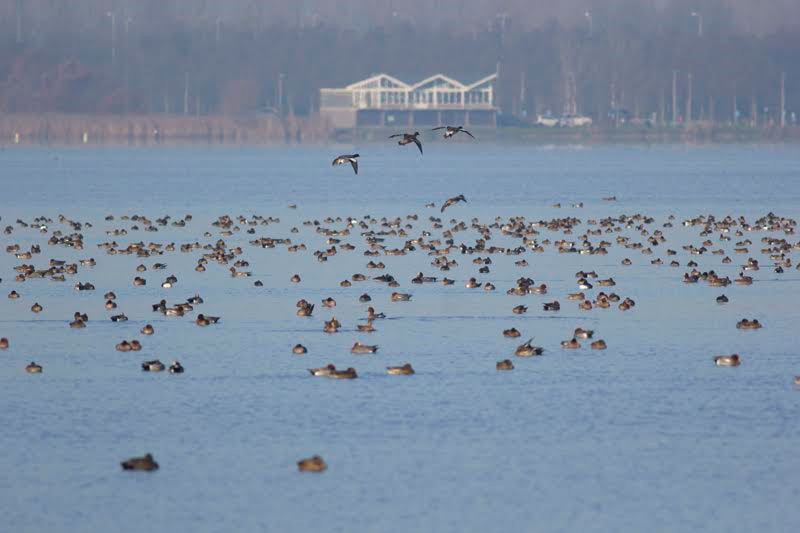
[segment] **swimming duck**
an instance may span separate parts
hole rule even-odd
[[[447,199],[443,204],[439,212],[444,212],[446,208],[457,203],[461,201],[468,203],[463,194],[458,195],[458,196]]]
[[[7,338],[3,337],[4,338],[0,338],[0,349],[8,349],[9,345],[9,341]]]
[[[496,368],[498,371],[502,371],[513,370],[514,366],[511,360],[507,359],[503,360],[496,363]]]
[[[323,377],[330,377],[336,370],[335,366],[332,364],[325,365],[327,366],[316,368],[308,369],[312,376]]]
[[[572,293],[568,294],[568,298],[567,299],[571,301],[581,301],[585,300],[585,295],[582,291],[578,293]]]
[[[146,324],[140,331],[141,334],[146,335],[153,335],[154,333],[154,329],[152,325],[148,324]]]
[[[340,155],[335,158],[332,163],[332,166],[340,165],[350,163],[356,175],[358,174],[358,163],[357,158],[361,155],[357,154],[343,154],[345,155]]]
[[[358,341],[351,347],[351,353],[356,354],[372,354],[378,351],[378,345],[365,345]]]
[[[311,317],[315,306],[303,300],[304,304],[297,309],[296,315],[300,317]]]
[[[465,287],[471,289],[480,287],[482,284],[477,282],[476,278],[473,277],[469,279],[465,285]]]
[[[442,126],[431,129],[431,131],[435,131],[445,129],[445,131],[443,135],[445,139],[448,139],[460,132],[462,132],[468,135],[473,138],[474,137],[470,132],[466,130],[461,126],[451,127],[453,126]]]
[[[31,311],[35,313],[38,313],[42,311],[43,309],[43,307],[37,302],[31,307]]]
[[[561,342],[561,347],[565,349],[579,349],[581,346],[577,339],[573,338],[570,340],[566,340]]]
[[[301,282],[301,278],[298,274],[294,274],[291,278],[290,282],[291,281],[293,283],[299,283]]]
[[[516,305],[511,311],[515,314],[522,314],[526,313],[528,309],[526,306],[522,305]]]
[[[332,308],[336,306],[336,301],[332,297],[328,297],[328,298],[322,300],[323,307]]]
[[[129,342],[125,340],[124,340],[116,345],[116,349],[117,351],[126,352],[131,351],[131,346]]]
[[[368,314],[368,320],[381,319],[387,318],[385,314],[381,312],[381,313],[376,312],[374,308],[370,306],[367,310]]]
[[[143,457],[135,457],[122,462],[121,463],[123,470],[129,470],[152,471],[156,470],[160,467],[149,452]]]
[[[604,350],[608,347],[607,346],[605,341],[601,339],[598,340],[591,343],[591,348],[597,350]]]
[[[300,355],[308,353],[307,352],[307,348],[301,344],[297,343],[292,349],[292,353]]]
[[[109,291],[111,292],[107,292],[104,296],[104,299],[108,300],[112,300],[116,299],[116,296],[114,292],[113,291]]]
[[[560,303],[557,301],[553,301],[555,302],[544,303],[543,306],[544,311],[559,311],[560,309]]]
[[[199,294],[196,294],[196,295],[187,299],[187,303],[195,305],[204,303],[204,301],[202,297],[201,298]]]
[[[26,372],[29,373],[42,373],[43,369],[44,368],[40,365],[35,363],[36,362],[30,362],[25,368]]]
[[[737,329],[758,329],[762,327],[762,325],[757,319],[749,320],[745,318],[740,321],[736,324]]]
[[[716,366],[727,366],[731,367],[740,365],[740,356],[737,354],[730,355],[726,355],[716,356],[713,359]]]
[[[231,273],[231,277],[239,278],[252,276],[252,273],[250,272],[241,271],[237,271],[235,267],[230,267],[229,270]]]
[[[178,373],[183,373],[184,371],[184,367],[177,361],[173,361],[173,362],[169,368],[168,371],[173,374]]]
[[[351,367],[345,370],[336,370],[331,373],[328,377],[334,379],[355,379],[358,377],[355,369]]]
[[[393,292],[391,295],[391,301],[395,302],[398,301],[410,301],[410,300],[412,296],[413,295],[405,293]]]
[[[140,351],[142,348],[140,341],[136,340],[132,340],[130,343],[130,350],[133,351]]]
[[[219,317],[205,315],[201,313],[197,315],[196,321],[197,325],[206,326],[212,324],[217,324],[221,318]]]
[[[521,334],[517,329],[512,327],[512,328],[504,330],[503,332],[503,336],[511,338],[515,338],[520,336]]]
[[[364,303],[370,302],[372,299],[366,292],[359,297],[359,302]]]
[[[123,322],[128,320],[128,319],[124,313],[122,313],[118,315],[114,315],[110,317],[111,321],[116,322]]]
[[[423,153],[422,145],[418,138],[420,132],[414,132],[413,134],[407,133],[395,134],[388,137],[390,138],[403,137],[398,143],[400,146],[409,144],[413,142],[418,148],[421,154]]]
[[[728,303],[729,301],[728,297],[724,294],[717,297],[716,300],[717,303],[720,304]]]
[[[314,455],[313,457],[309,458],[303,459],[297,462],[299,472],[315,472],[317,473],[322,472],[327,469],[327,465],[323,458],[318,455]]]
[[[146,280],[143,278],[139,277],[135,277],[133,281],[133,285],[136,286],[142,286],[146,285]]]
[[[367,324],[358,324],[357,327],[358,331],[365,332],[371,332],[375,331],[372,320],[368,320]]]
[[[152,360],[150,361],[143,362],[141,366],[143,371],[155,372],[159,372],[165,370],[165,365],[158,360]]]
[[[323,331],[329,333],[336,333],[341,326],[340,322],[333,316],[332,319],[328,321],[325,321]]]
[[[531,345],[533,339],[532,338],[525,343],[517,347],[515,351],[515,355],[521,357],[528,357],[537,355],[541,355],[543,352],[543,348]]]
[[[17,299],[19,298],[19,294],[14,290],[13,290],[8,294],[8,298],[11,299]]]
[[[415,372],[410,363],[407,363],[401,366],[391,367],[387,367],[387,374],[392,375],[411,375],[415,373]]]
[[[577,328],[576,328],[574,332],[574,336],[575,338],[586,339],[592,338],[593,334],[593,330],[586,330],[579,327]]]

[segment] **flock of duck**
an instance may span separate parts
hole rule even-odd
[[[583,220],[573,216],[532,221],[520,216],[490,220],[443,220],[439,215],[447,208],[467,200],[462,194],[446,200],[421,225],[419,214],[406,214],[405,218],[343,217],[307,220],[301,225],[323,239],[325,245],[308,256],[324,264],[339,254],[362,251],[368,269],[387,270],[390,258],[414,253],[427,255],[438,275],[419,273],[407,282],[418,287],[434,283],[452,287],[461,277],[464,288],[485,291],[505,290],[509,296],[550,295],[551,287],[522,274],[510,287],[499,287],[478,277],[490,275],[494,262],[505,261],[524,272],[531,256],[551,250],[558,254],[605,255],[612,246],[622,247],[629,256],[620,261],[623,268],[634,263],[634,253],[653,264],[690,269],[680,275],[684,284],[705,283],[713,287],[753,284],[753,276],[766,262],[776,274],[794,266],[790,255],[800,250],[800,243],[791,243],[787,237],[795,234],[796,221],[770,213],[751,222],[744,218],[700,216],[682,221],[684,227],[696,229],[703,240],[700,245],[686,244],[682,248],[687,261],[680,263],[678,249],[667,248],[667,231],[676,223],[674,215],[659,223],[652,217],[638,214]],[[285,238],[257,237],[258,228],[280,224],[279,217],[221,215],[199,236],[181,244],[140,240],[117,241],[129,234],[154,233],[163,227],[190,228],[193,216],[149,218],[142,215],[107,216],[104,221],[110,241],[87,243],[83,232],[94,224],[59,215],[55,220],[44,216],[4,226],[5,251],[21,263],[13,268],[16,289],[8,293],[9,302],[21,316],[25,311],[25,284],[35,279],[62,282],[82,271],[90,271],[102,261],[87,256],[73,263],[56,257],[58,249],[69,249],[80,254],[91,247],[110,255],[127,255],[139,263],[131,273],[131,284],[137,288],[154,281],[141,276],[168,270],[167,257],[174,253],[195,254],[195,272],[210,270],[246,280],[253,276],[243,247],[224,240],[241,232],[247,234],[249,245],[258,248],[282,248],[288,253],[308,253],[307,245],[294,239],[302,227],[293,227]],[[548,297],[541,305],[543,313],[559,313],[566,304],[585,312],[614,308],[623,313],[638,305],[632,298],[613,292],[617,282],[612,276],[601,277],[596,271],[575,272],[575,291]],[[759,232],[763,259],[747,258],[734,280],[710,270],[702,271],[691,256],[718,256],[722,264],[733,263],[726,247],[736,238],[732,253],[750,255]],[[197,293],[190,298],[169,303],[166,297],[152,304],[151,311],[169,317],[187,317],[205,302]],[[606,350],[609,344],[578,324],[570,336],[559,344],[562,350],[577,350],[586,342],[591,350]],[[368,308],[356,331],[372,335],[377,321],[386,318],[367,291],[352,296]],[[338,284],[344,288],[372,281],[399,290],[403,282],[387,272],[372,276],[356,272]],[[354,380],[360,376],[354,367],[341,369],[330,363],[307,370],[311,376],[342,380]],[[178,360],[168,366],[156,358],[141,361],[141,371],[183,374],[185,369]],[[116,310],[121,303],[112,289],[102,295],[111,322],[127,322],[127,315]],[[160,468],[151,454],[122,461],[122,469],[152,471]],[[542,356],[549,348],[535,345],[532,338],[514,348],[513,355],[521,359]],[[297,462],[300,471],[321,472],[328,467],[321,457],[315,456]],[[300,298],[294,312],[301,319],[314,319],[316,304]],[[739,353],[713,356],[714,365],[735,368],[743,363]],[[86,313],[78,311],[63,320],[71,329],[84,329],[90,320]],[[389,376],[411,376],[416,373],[411,361],[385,368]],[[144,350],[142,341],[127,339],[112,343],[119,352],[136,352]],[[221,317],[199,313],[193,319],[198,328],[221,324]],[[357,341],[350,350],[352,354],[376,354],[380,346]],[[321,331],[334,336],[343,326],[335,316],[323,321]],[[758,319],[742,318],[734,327],[744,330],[762,328]],[[394,290],[389,301],[414,303],[413,294]],[[170,273],[159,286],[167,292],[178,283],[178,276]],[[496,371],[514,371],[512,359],[506,358],[496,362]],[[526,314],[530,306],[510,304],[508,314]],[[30,374],[43,374],[43,366],[32,361],[24,369]],[[501,332],[510,340],[524,336],[513,326]],[[309,349],[299,342],[290,349],[297,357],[307,354]],[[13,351],[13,339],[0,337],[0,350]],[[336,308],[337,302],[330,296],[319,301],[327,311]],[[75,291],[96,291],[92,282],[78,282]],[[139,330],[144,337],[157,334],[151,323]],[[499,235],[514,244],[507,246],[490,244]],[[29,308],[31,313],[41,313],[45,306],[35,301]],[[402,138],[400,144],[419,143],[416,134]],[[54,257],[35,262],[46,246]],[[357,172],[356,155],[336,158],[351,163]],[[294,285],[303,283],[299,275],[286,276]],[[730,299],[720,294],[715,301],[724,306]],[[448,128],[445,135],[453,136],[463,128]],[[14,239],[21,241],[44,240],[25,247]],[[475,272],[463,273],[463,267],[471,264]],[[472,240],[465,238],[470,230],[477,236]],[[262,287],[264,282],[255,279],[253,286]],[[461,269],[462,276],[446,277]],[[435,209],[433,202],[425,208]]]
[[[398,144],[402,146],[408,145],[412,143],[416,145],[421,155],[423,154],[422,142],[419,138],[420,134],[418,131],[413,133],[400,133],[389,136],[390,139],[399,138]],[[332,166],[348,164],[352,166],[354,173],[358,175],[358,159],[361,155],[356,153],[354,154],[343,154],[336,157],[332,162]],[[432,129],[431,131],[445,130],[443,135],[446,140],[459,133],[463,133],[474,139],[473,134],[461,126],[441,126]],[[442,209],[443,210],[448,205],[444,205]]]

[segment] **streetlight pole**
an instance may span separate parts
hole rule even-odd
[[[125,95],[125,114],[127,114],[129,110],[129,93],[130,89],[129,84],[129,63],[130,59],[129,44],[129,28],[130,24],[134,20],[130,17],[126,17],[124,23],[124,73]]]
[[[116,16],[115,12],[110,11],[106,13],[111,20],[111,57],[112,67],[116,66],[115,65],[116,55]]]
[[[694,10],[691,14],[692,17],[696,17],[698,20],[698,28],[697,26],[698,37],[703,37],[703,18],[702,14]]]
[[[16,43],[21,45],[22,41],[22,0],[16,0]]]
[[[676,126],[677,122],[677,78],[678,70],[673,70],[672,73],[672,127]]]
[[[278,100],[277,104],[279,116],[283,117],[283,83],[286,76],[284,73],[279,73],[278,80],[278,94],[277,100]]]

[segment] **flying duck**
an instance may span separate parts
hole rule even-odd
[[[458,126],[454,127],[450,126],[442,126],[431,129],[431,131],[435,131],[445,129],[444,138],[447,139],[455,135],[460,132],[462,132],[468,135],[473,138],[475,137],[468,131],[463,128],[463,126]]]
[[[416,144],[421,154],[423,153],[422,145],[418,138],[420,132],[414,132],[413,134],[407,133],[396,134],[389,136],[389,138],[402,137],[402,139],[397,143],[400,145],[406,145],[412,143],[412,142]]]
[[[351,164],[355,174],[358,175],[358,163],[357,158],[361,155],[357,154],[345,154],[337,157],[333,160],[332,165],[333,166],[349,163]]]
[[[461,194],[457,196],[449,199],[445,201],[440,210],[440,212],[444,212],[444,210],[448,207],[457,203],[460,201],[467,203],[467,201],[464,196],[465,195]]]

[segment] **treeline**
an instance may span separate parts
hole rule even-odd
[[[768,34],[748,32],[736,10],[723,0],[650,2],[639,0],[599,1],[570,19],[559,12],[535,25],[523,19],[521,2],[506,2],[504,9],[475,22],[466,14],[443,17],[422,23],[407,13],[409,2],[379,3],[382,11],[368,13],[369,24],[359,27],[338,23],[322,9],[349,2],[248,2],[252,18],[243,11],[220,10],[218,3],[141,0],[127,7],[123,2],[2,0],[0,22],[0,111],[14,113],[188,114],[193,115],[276,113],[304,115],[317,111],[319,87],[340,87],[382,71],[411,82],[441,72],[467,83],[499,69],[497,104],[506,115],[531,118],[539,113],[583,113],[602,121],[631,117],[731,121],[736,114],[742,120],[779,121],[782,76],[785,81],[785,110],[800,113],[800,34],[797,26],[776,24]],[[446,10],[458,8],[460,0],[429,0]]]

